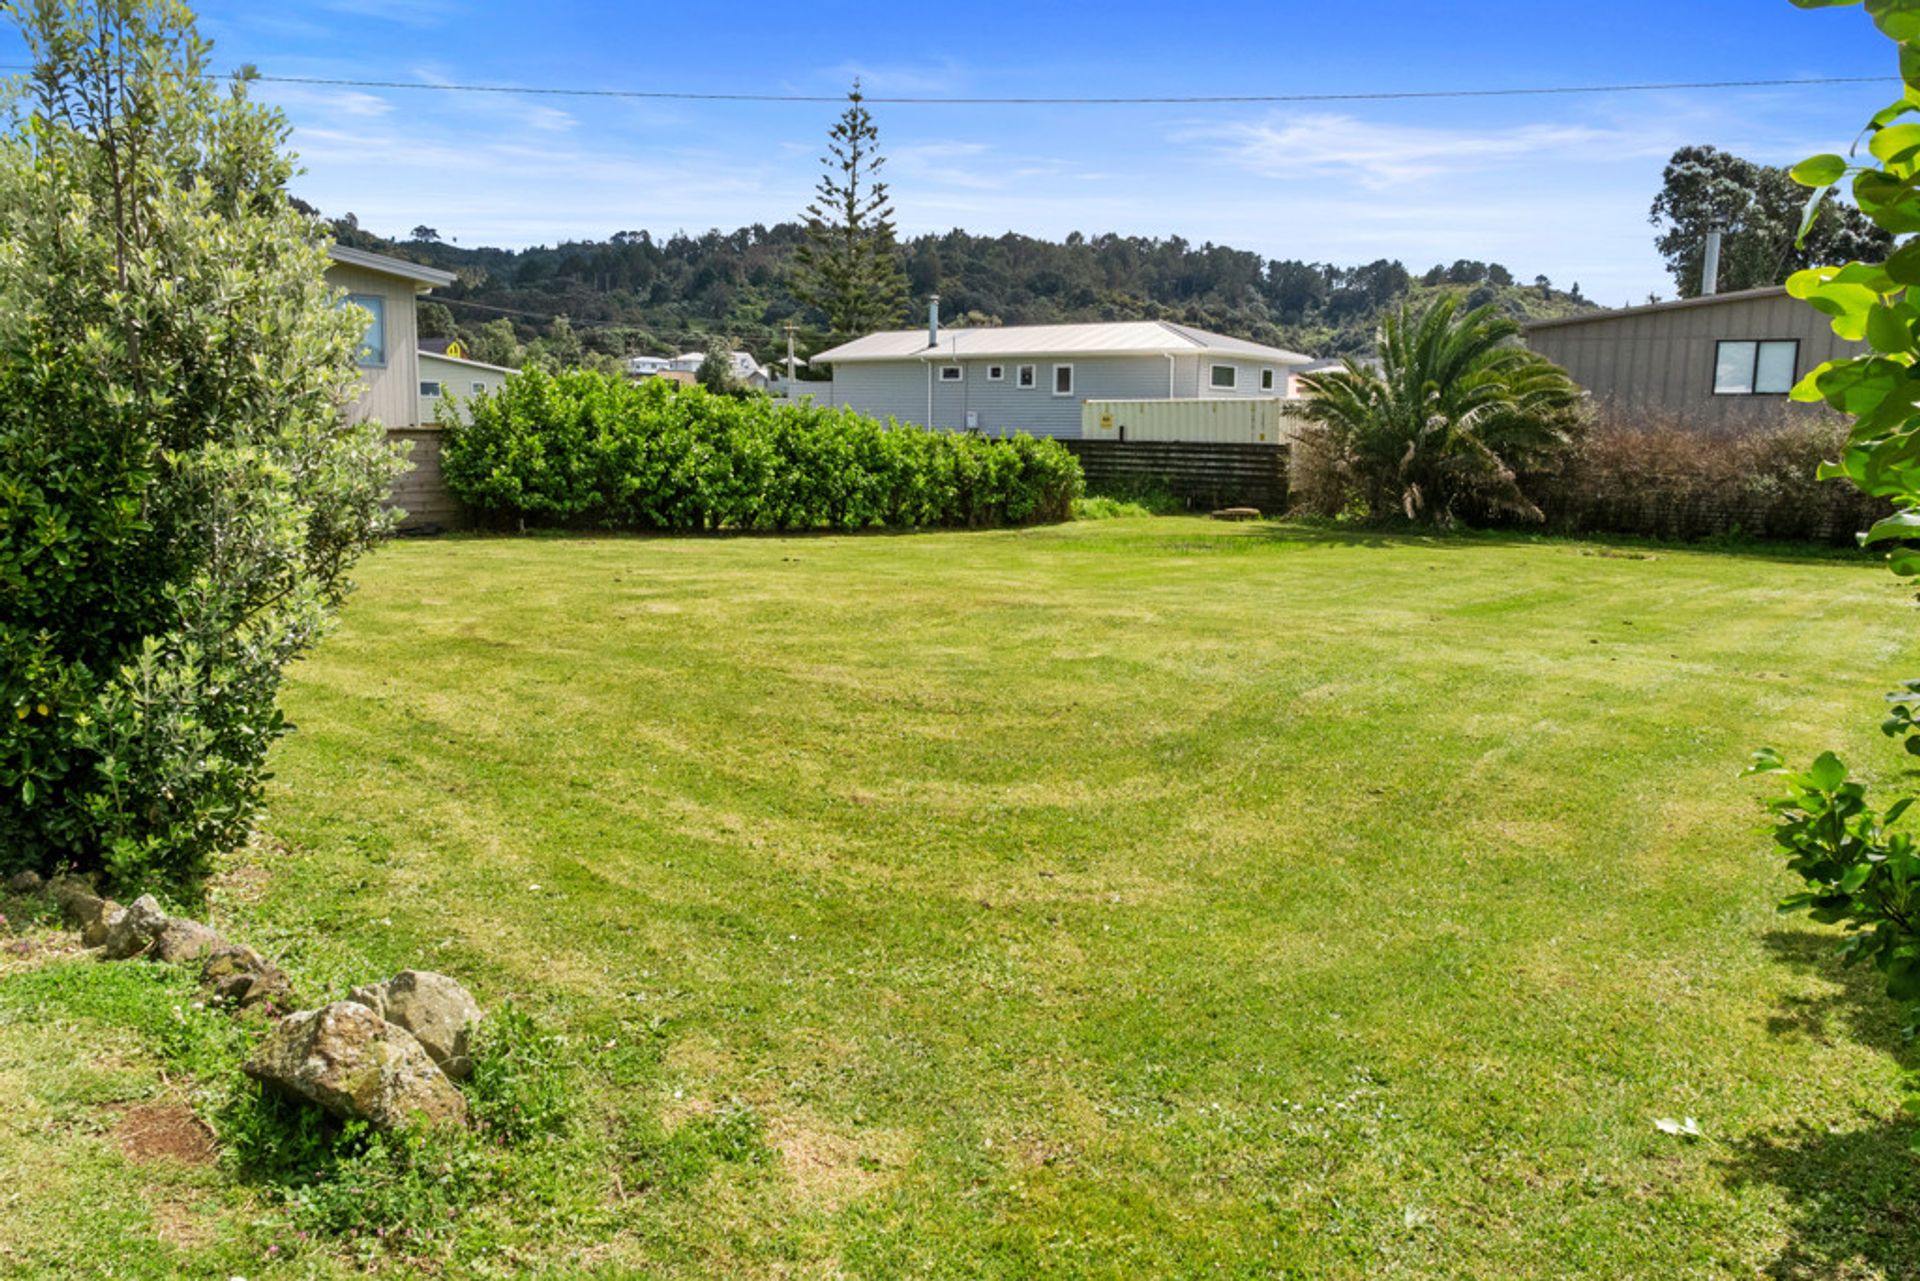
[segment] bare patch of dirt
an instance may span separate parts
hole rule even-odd
[[[887,1183],[904,1163],[909,1144],[905,1134],[891,1130],[866,1130],[853,1135],[840,1133],[803,1118],[788,1116],[769,1120],[767,1140],[781,1155],[783,1167],[800,1198],[831,1211],[878,1189]]]
[[[169,1160],[188,1165],[210,1164],[216,1157],[214,1139],[207,1127],[184,1104],[162,1102],[135,1105],[123,1112],[113,1131],[115,1142],[129,1160],[139,1163]]]
[[[190,1205],[179,1201],[161,1200],[153,1203],[150,1212],[154,1233],[160,1241],[178,1248],[191,1249],[205,1244],[212,1236],[212,1226]]]

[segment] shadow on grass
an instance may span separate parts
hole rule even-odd
[[[1755,1132],[1732,1143],[1724,1161],[1727,1178],[1736,1184],[1763,1183],[1779,1189],[1790,1205],[1789,1237],[1765,1272],[1770,1277],[1800,1279],[1877,1275],[1920,1279],[1920,1160],[1910,1148],[1915,1128],[1913,1120],[1861,1112],[1841,1127],[1802,1123]],[[1792,996],[1769,1022],[1769,1030],[1784,1037],[1807,1037],[1825,1043],[1848,1039],[1904,1059],[1910,1053],[1877,972],[1868,966],[1843,967],[1835,953],[1832,935],[1785,929],[1770,932],[1763,941],[1777,959],[1830,981],[1832,989],[1816,996]]]

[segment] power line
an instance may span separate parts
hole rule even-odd
[[[1769,87],[1795,87],[1885,83],[1891,76],[1855,76],[1563,86],[1325,93],[1134,96],[1015,96],[949,97],[863,95],[862,101],[879,104],[979,106],[1288,104],[1581,95]],[[261,75],[261,82],[317,86],[599,98],[697,101],[832,104],[846,101],[845,94],[819,95],[574,88],[362,80],[358,79]]]
[[[1793,88],[1886,83],[1894,78],[1885,76],[1766,78],[1708,81],[1321,93],[1099,96],[907,96],[863,95],[863,101],[876,104],[931,106],[1076,106],[1306,104],[1593,95],[1752,88]],[[847,100],[844,94],[782,94],[743,92],[711,92],[423,82],[303,76],[259,75],[252,77],[260,83],[345,88],[560,97],[714,102],[838,104]],[[12,65],[4,70],[31,71],[30,67]]]

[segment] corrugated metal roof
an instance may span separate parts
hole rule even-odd
[[[1523,322],[1522,328],[1526,331],[1598,322],[1655,312],[1713,305],[1786,294],[1784,286],[1767,286],[1757,288],[1672,300],[1617,309],[1600,309],[1571,316]]]
[[[937,349],[929,348],[926,329],[881,332],[861,337],[812,357],[812,363],[856,363],[942,357],[952,358],[987,357],[1214,353],[1252,357],[1283,364],[1304,364],[1313,359],[1309,356],[1164,321],[1127,322],[942,329]]]

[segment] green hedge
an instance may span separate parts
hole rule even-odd
[[[450,492],[484,521],[556,527],[664,530],[791,529],[1009,525],[1068,520],[1084,485],[1078,463],[1059,442],[1023,436],[991,439],[877,421],[848,410],[715,395],[656,379],[638,383],[586,370],[549,374],[530,369],[466,405],[471,422],[448,432],[441,461]]]

